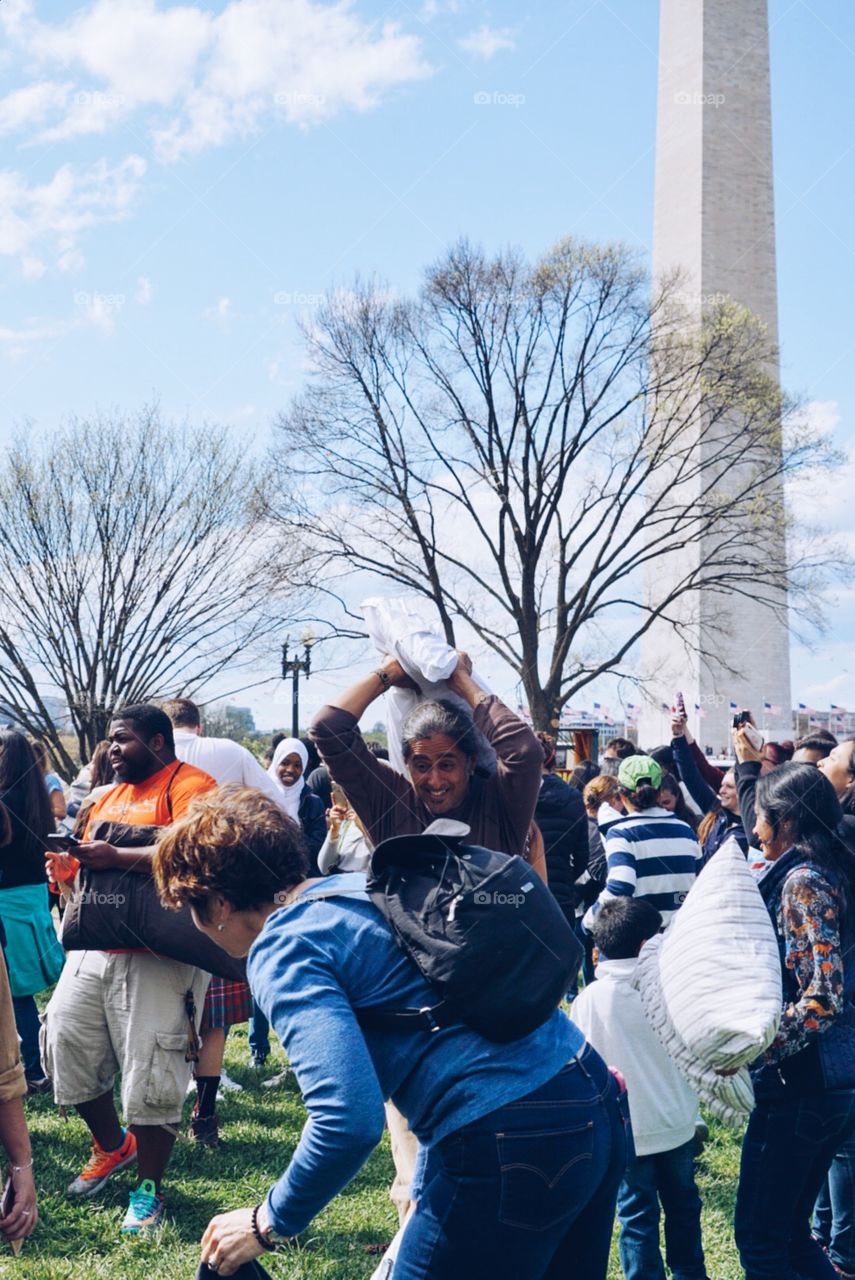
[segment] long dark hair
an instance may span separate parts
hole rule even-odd
[[[677,803],[674,812],[674,816],[689,825],[693,832],[697,833],[699,826],[699,817],[688,807],[679,782],[675,775],[666,771],[663,775],[659,791],[667,790],[675,795]]]
[[[842,792],[839,798],[842,809],[845,815],[855,816],[855,780]],[[855,739],[844,739],[848,744],[850,748],[850,757],[848,767],[850,774],[855,778]]]
[[[840,802],[832,784],[819,769],[812,765],[788,762],[760,777],[756,788],[756,808],[762,810],[776,837],[782,828],[788,831],[794,849],[819,864],[839,873],[843,878],[844,893],[849,897],[855,889],[855,859],[840,837],[840,826],[843,814]]]
[[[46,835],[55,828],[44,777],[31,745],[25,735],[13,729],[1,729],[0,734],[0,801],[11,815],[13,826],[13,843],[16,852],[25,856],[43,852],[46,847]]]

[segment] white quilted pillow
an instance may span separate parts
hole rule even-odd
[[[731,838],[710,860],[665,932],[644,946],[633,981],[640,993],[645,1012],[667,1051],[676,1060],[694,1089],[720,1114],[719,1108],[739,1114],[754,1103],[747,1071],[731,1077],[716,1076],[715,1071],[743,1068],[766,1050],[776,1036],[782,1010],[780,959],[775,935],[763,900],[738,844]]]
[[[666,935],[659,935],[644,945],[633,976],[633,984],[639,989],[645,1013],[661,1043],[701,1101],[705,1103],[717,1119],[728,1125],[737,1127],[745,1124],[754,1106],[753,1086],[747,1068],[742,1066],[735,1075],[723,1077],[691,1054],[675,1030],[662,995],[659,971],[660,950]]]

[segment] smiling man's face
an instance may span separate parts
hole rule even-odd
[[[467,794],[475,759],[466,755],[450,736],[438,734],[411,742],[411,753],[406,763],[411,781],[419,797],[432,814],[440,815],[453,811],[462,806]]]

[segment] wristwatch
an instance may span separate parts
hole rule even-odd
[[[262,1210],[267,1218],[266,1204],[263,1202],[255,1208],[253,1216],[253,1228],[256,1236],[265,1248],[272,1250],[279,1248],[291,1243],[292,1237],[279,1234],[271,1224],[262,1227],[258,1220],[259,1214]]]

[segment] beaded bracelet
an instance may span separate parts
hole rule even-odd
[[[261,1232],[258,1225],[258,1214],[261,1207],[261,1202],[253,1208],[251,1222],[253,1234],[258,1242],[264,1250],[272,1252],[276,1250],[276,1246],[266,1239]]]

